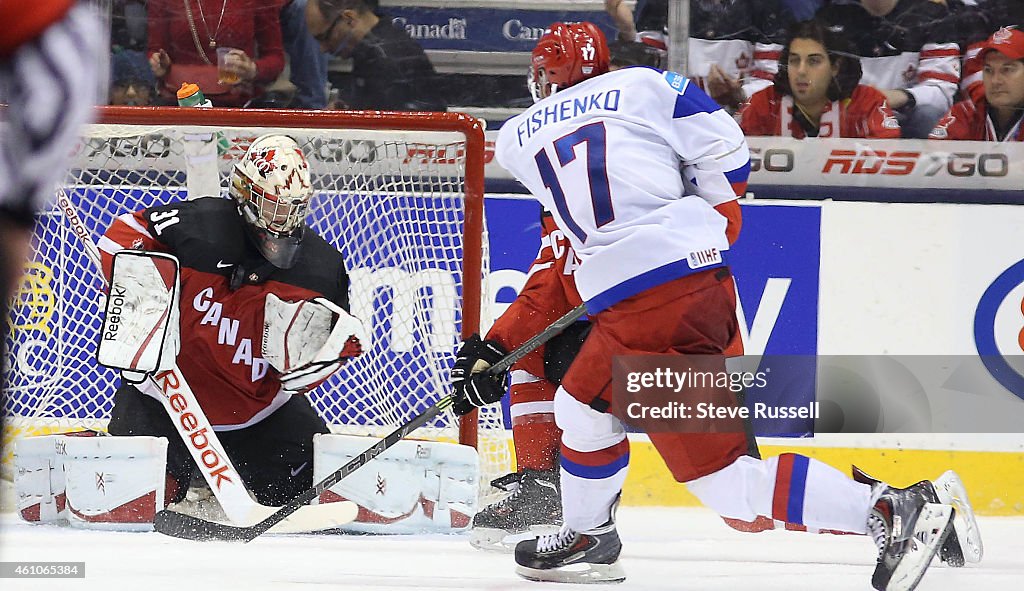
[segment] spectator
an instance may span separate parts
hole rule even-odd
[[[639,40],[640,32],[659,33],[663,34],[667,31],[668,21],[668,0],[638,0],[635,4],[635,12],[631,12],[628,6],[624,0],[605,0],[605,9],[612,18],[618,32],[619,41],[633,42]]]
[[[859,60],[853,57],[849,40],[815,20],[795,24],[779,61],[779,72],[772,86],[756,93],[741,112],[741,126],[747,136],[786,136],[800,139],[808,137],[895,138],[900,136],[899,125],[883,94],[872,87],[860,84],[862,72]]]
[[[688,76],[698,82],[718,103],[735,110],[756,92],[771,85],[787,27],[791,20],[788,13],[782,9],[778,0],[691,0],[690,17],[691,28],[688,46]],[[668,0],[651,0],[637,2],[635,25],[624,0],[605,0],[605,6],[619,30],[619,39],[625,41],[637,40],[667,50],[666,28],[667,24]]]
[[[290,106],[294,108],[307,109],[325,109],[327,104],[327,56],[319,50],[319,45],[309,32],[305,17],[306,8],[308,0],[285,0],[280,13],[280,18],[284,48],[288,56],[291,83],[296,87],[296,92]]]
[[[941,24],[956,37],[963,51],[963,71],[960,86],[961,95],[980,100],[984,95],[982,77],[983,61],[979,57],[980,50],[985,45],[992,34],[1002,27],[1024,24],[1024,2],[1003,0],[949,0],[947,4],[952,12]]]
[[[980,49],[979,58],[984,65],[982,75],[983,93],[977,97],[971,96],[955,104],[952,108],[931,132],[929,138],[943,140],[1009,141],[1024,141],[1021,122],[1024,111],[1024,32],[1013,28],[1003,28],[996,32]]]
[[[412,111],[444,111],[448,107],[439,94],[435,70],[423,50],[405,31],[393,26],[389,20],[375,13],[376,3],[363,0],[309,0],[306,9],[306,19],[309,31],[318,42],[324,52],[336,57],[352,59],[353,86],[350,98],[346,101],[349,108]]]
[[[284,68],[284,55],[278,11],[280,4],[266,0],[186,0],[183,7],[180,0],[151,0],[148,4],[148,44],[152,71],[160,81],[160,92],[170,99],[182,82],[195,82],[216,106],[242,106],[251,99],[262,94],[264,86],[274,81]],[[233,48],[227,57],[226,70],[238,77],[236,82],[222,82],[218,77],[217,48]]]
[[[109,101],[111,105],[140,106],[147,106],[153,104],[155,97],[156,80],[150,68],[144,52],[132,50],[114,50],[111,61],[111,81]]]
[[[890,107],[896,111],[905,137],[924,138],[951,105],[960,81],[959,44],[948,28],[938,24],[949,14],[946,6],[929,0],[833,0],[818,12],[818,17],[850,38],[861,61],[864,74],[862,82],[877,88],[886,96]]]

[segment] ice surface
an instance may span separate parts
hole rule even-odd
[[[477,552],[460,536],[266,536],[248,544],[187,542],[152,533],[121,533],[71,530],[63,527],[27,525],[8,512],[0,517],[0,561],[85,561],[87,579],[4,579],[0,585],[5,591],[40,589],[91,589],[135,591],[162,591],[205,590],[278,591],[294,589],[441,590],[463,589],[502,590],[549,588],[564,591],[572,586],[528,582],[514,575],[512,555]],[[778,531],[747,535],[730,529],[708,510],[688,508],[623,508],[619,511],[619,525],[624,544],[622,563],[627,573],[626,583],[606,588],[658,590],[869,591],[875,551],[868,537],[823,535]],[[945,568],[936,562],[920,584],[919,591],[982,591],[1024,589],[1024,518],[981,518],[980,523],[986,550],[984,562],[959,569]],[[595,590],[607,587],[590,585],[582,589]]]

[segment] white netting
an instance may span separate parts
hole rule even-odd
[[[481,298],[481,294],[463,292],[466,139],[461,133],[375,129],[271,129],[255,126],[247,128],[216,128],[222,137],[216,160],[224,196],[232,163],[258,135],[276,130],[293,136],[308,154],[316,193],[307,224],[342,252],[350,275],[352,312],[373,332],[365,354],[310,396],[332,429],[381,435],[428,407],[446,393],[445,382],[462,332],[462,298]],[[101,280],[61,212],[55,209],[44,214],[37,231],[37,252],[12,306],[12,326],[4,385],[9,431],[4,437],[37,433],[46,428],[102,427],[110,413],[117,375],[95,363]],[[95,125],[89,128],[62,189],[72,199],[95,241],[119,214],[188,197],[185,172],[202,159],[193,157],[187,167],[184,138],[213,130],[209,128]],[[483,483],[509,466],[508,449],[499,409],[482,412],[478,428]],[[448,414],[413,436],[459,440],[457,420]],[[482,257],[482,279],[487,273],[487,256]]]

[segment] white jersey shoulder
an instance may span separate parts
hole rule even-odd
[[[647,68],[628,68],[595,77],[549,96],[502,126],[495,151],[499,163],[515,175],[554,216],[559,228],[565,232],[582,262],[576,274],[579,291],[593,312],[642,289],[722,261],[720,252],[728,248],[724,232],[726,221],[710,206],[730,196],[728,173],[748,165],[749,157],[742,133],[732,118],[684,75]],[[686,195],[682,174],[710,186],[718,195]]]

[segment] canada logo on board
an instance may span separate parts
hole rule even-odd
[[[1020,260],[1002,272],[987,288],[979,301],[974,317],[974,337],[977,350],[986,369],[1002,386],[1024,400],[1024,260]]]

